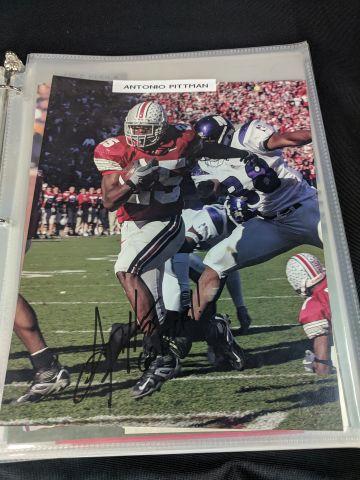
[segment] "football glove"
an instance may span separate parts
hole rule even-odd
[[[130,185],[134,190],[147,190],[151,189],[158,179],[159,175],[159,166],[157,160],[153,158],[148,164],[141,166],[142,165],[136,166],[130,177],[126,183]]]
[[[224,205],[226,210],[227,215],[230,221],[236,225],[243,223],[249,220],[257,215],[257,211],[250,208],[245,198],[241,197],[228,196],[225,201]]]

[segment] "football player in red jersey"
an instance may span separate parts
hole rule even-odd
[[[174,255],[182,246],[184,239],[184,226],[181,218],[182,202],[180,187],[183,173],[187,172],[193,159],[201,147],[201,140],[188,125],[168,125],[166,114],[161,105],[155,102],[142,102],[130,109],[124,123],[125,135],[107,139],[96,147],[94,155],[95,164],[102,175],[102,189],[104,206],[111,210],[117,209],[118,220],[121,225],[121,250],[115,265],[115,272],[123,288],[136,315],[138,326],[145,335],[148,360],[146,370],[133,389],[133,396],[138,399],[161,388],[164,381],[176,375],[179,370],[179,359],[173,354],[161,334],[161,328],[165,315],[161,292],[164,267],[165,261]]]
[[[81,188],[78,197],[78,202],[79,208],[81,212],[81,216],[79,228],[79,233],[80,235],[80,231],[83,236],[88,236],[89,224],[88,226],[90,204],[89,195],[85,188]]]
[[[57,193],[53,193],[53,188],[48,186],[45,191],[43,195],[43,202],[42,206],[45,212],[45,220],[43,233],[47,238],[51,238],[52,233],[55,220],[56,209],[55,208],[55,200]]]
[[[97,231],[98,235],[109,235],[109,229],[108,210],[104,207],[102,193],[101,187],[96,190],[97,194],[97,216],[98,220]]]
[[[98,195],[94,187],[90,187],[88,193],[89,204],[88,213],[88,232],[91,236],[95,234],[95,230],[98,218],[97,217],[97,207]]]
[[[326,374],[330,373],[332,364],[330,358],[331,315],[328,292],[326,273],[324,268],[319,260],[315,256],[308,253],[301,253],[291,257],[287,263],[286,270],[286,274],[289,282],[296,292],[305,297],[307,297],[303,305],[299,314],[299,322],[302,324],[307,337],[313,341],[313,352],[307,350],[304,362],[305,369],[320,374]]]
[[[63,196],[66,209],[67,219],[67,224],[66,235],[70,234],[71,235],[75,235],[76,225],[76,215],[78,207],[78,202],[77,197],[76,190],[74,186],[70,186],[68,190],[63,193]]]

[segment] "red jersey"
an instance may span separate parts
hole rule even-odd
[[[103,175],[117,173],[121,176],[125,175],[125,170],[138,160],[143,159],[149,160],[156,159],[159,165],[159,179],[154,186],[151,191],[143,191],[131,195],[125,204],[121,205],[117,212],[118,222],[122,222],[130,220],[144,220],[151,221],[164,219],[181,213],[183,205],[180,187],[182,176],[172,170],[186,167],[186,158],[193,155],[199,146],[199,140],[194,130],[190,126],[182,125],[170,125],[161,145],[154,151],[144,151],[128,145],[123,135],[105,140],[96,147],[94,154],[94,161],[98,169]]]
[[[50,209],[54,205],[56,197],[51,191],[51,193],[45,192],[43,195],[43,201],[42,206],[46,209]]]
[[[331,313],[328,294],[327,279],[325,278],[318,284],[313,288],[312,295],[306,299],[299,314],[299,321],[301,324],[305,324],[325,319],[329,321],[331,320]]]
[[[98,194],[96,193],[89,194],[91,193],[89,193],[88,195],[89,201],[92,207],[96,207],[97,206]]]
[[[89,195],[88,193],[82,194],[84,193],[79,193],[77,198],[79,206],[82,207],[85,203],[87,207],[90,202],[89,199]]]
[[[65,191],[63,194],[63,198],[65,203],[66,201],[67,208],[73,209],[77,208],[77,195],[74,191],[74,193],[70,193],[70,191]]]

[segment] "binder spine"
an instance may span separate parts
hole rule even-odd
[[[0,175],[1,173],[1,169],[3,156],[6,119],[9,97],[9,92],[14,92],[18,94],[22,93],[22,88],[14,85],[13,82],[15,75],[24,71],[24,66],[22,62],[14,52],[8,51],[5,54],[4,64],[0,68]],[[3,218],[0,218],[0,226],[6,226],[7,220]]]
[[[16,54],[8,50],[5,54],[5,58],[3,68],[2,66],[4,80],[2,84],[0,84],[0,89],[11,90],[16,91],[20,93],[22,88],[17,87],[12,84],[12,79],[14,75],[23,71],[25,66],[23,64]]]

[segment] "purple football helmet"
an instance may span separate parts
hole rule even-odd
[[[232,139],[233,134],[235,130],[234,126],[230,121],[223,117],[219,115],[210,115],[204,117],[197,121],[194,127],[199,136],[205,140],[218,143],[224,145],[229,145]]]

